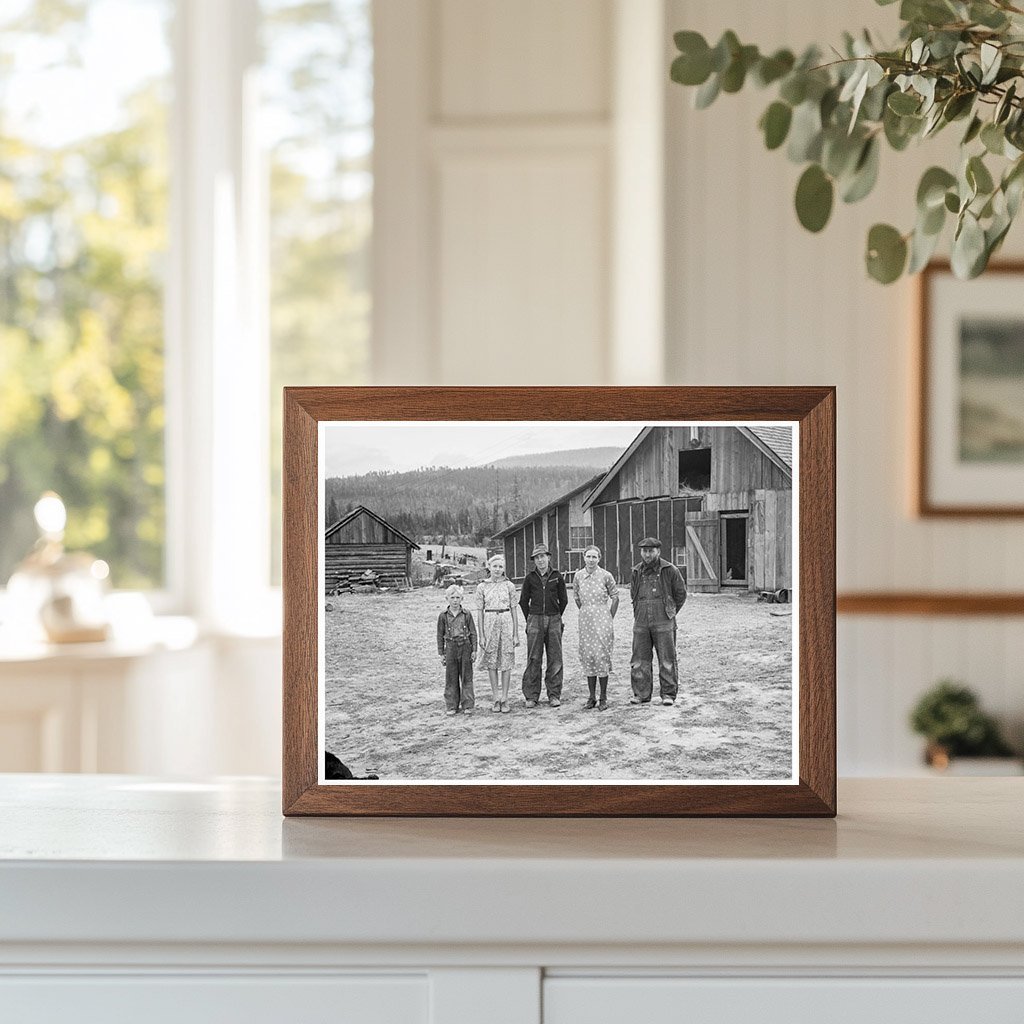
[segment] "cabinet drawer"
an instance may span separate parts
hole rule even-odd
[[[732,1024],[746,1020],[767,1024],[789,1024],[803,1020],[823,1024],[959,1024],[971,1020],[994,1024],[1020,1024],[1024,1017],[1024,978],[902,979],[799,978],[761,979],[622,977],[612,978],[550,977],[544,983],[544,1024],[636,1024],[679,1024],[688,1020],[705,1024]]]
[[[168,976],[65,976],[0,977],[0,1020],[29,1024],[48,1024],[65,1019],[80,1024],[118,1024],[122,1021],[143,1021],[147,1024],[289,1024],[299,1021],[323,1021],[332,1024],[426,1024],[428,1017],[428,984],[425,976],[342,976],[316,977],[296,975]]]

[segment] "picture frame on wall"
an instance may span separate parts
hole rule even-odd
[[[283,810],[286,815],[421,816],[835,816],[835,393],[833,388],[575,388],[307,387],[285,389],[283,557]]]
[[[914,511],[921,517],[1024,517],[1024,311],[1020,298],[1024,284],[1024,263],[1004,262],[990,264],[983,276],[965,282],[955,277],[947,262],[933,262],[920,275],[918,296],[916,465]]]

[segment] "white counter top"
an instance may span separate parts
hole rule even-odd
[[[0,942],[225,942],[479,946],[483,944],[908,943],[1022,946],[1024,937],[1024,779],[849,780],[841,783],[838,820],[592,820],[282,819],[277,785],[252,779],[185,783],[112,776],[5,776],[0,783]]]

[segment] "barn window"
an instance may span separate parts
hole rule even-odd
[[[593,526],[583,526],[579,527],[570,527],[570,548],[574,550],[582,549],[594,543],[594,535]]]
[[[705,491],[710,489],[711,479],[711,448],[693,448],[679,452],[679,486],[681,490]]]

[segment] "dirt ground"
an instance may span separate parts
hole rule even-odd
[[[436,652],[436,618],[446,603],[439,589],[425,588],[407,592],[354,593],[331,599],[333,610],[325,613],[326,703],[326,746],[359,774],[374,772],[383,779],[482,780],[788,780],[791,769],[791,726],[792,619],[789,606],[763,605],[747,594],[690,595],[678,619],[679,698],[668,708],[655,702],[639,706],[628,705],[632,617],[628,588],[620,588],[608,711],[583,711],[588,686],[578,663],[577,610],[569,599],[563,641],[565,669],[561,708],[525,708],[520,686],[525,662],[525,628],[510,686],[511,714],[492,714],[487,671],[474,669],[477,710],[471,715],[445,716],[444,671]],[[473,608],[473,594],[467,594],[466,607]]]

